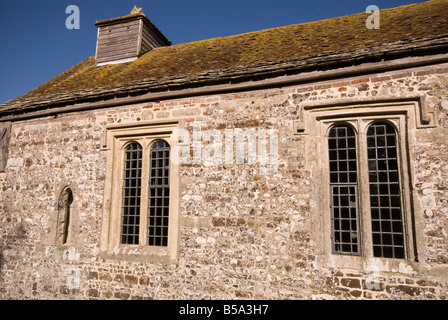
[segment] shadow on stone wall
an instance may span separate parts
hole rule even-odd
[[[26,239],[27,231],[23,225],[19,225],[14,231],[12,235],[8,235],[4,240],[0,240],[0,287],[4,281],[3,277],[4,269],[3,269],[6,262],[12,262],[13,259],[15,259],[14,255],[5,255],[6,250],[12,250],[15,248],[21,248],[23,244],[24,239]]]
[[[3,242],[0,242],[0,287],[3,281],[3,273],[4,257],[4,253],[3,253],[5,249],[5,244],[4,246]]]

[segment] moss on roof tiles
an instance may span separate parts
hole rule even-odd
[[[116,65],[96,66],[94,57],[89,58],[34,90],[18,99],[33,99],[55,94],[66,93],[80,90],[123,85],[134,82],[171,77],[178,77],[269,63],[279,62],[324,54],[341,53],[412,39],[448,35],[448,25],[445,20],[448,15],[448,0],[433,0],[428,2],[381,10],[381,27],[378,31],[366,29],[366,19],[371,14],[363,13],[318,21],[211,39],[159,48],[146,53],[134,62]]]

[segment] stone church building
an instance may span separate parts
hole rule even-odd
[[[129,15],[98,22],[97,53],[41,86],[0,106],[0,299],[269,299],[448,299],[448,0],[434,0],[372,13],[365,13],[219,38],[175,45],[136,7]]]

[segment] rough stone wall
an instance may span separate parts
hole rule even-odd
[[[448,76],[447,65],[308,85],[197,97],[120,107],[13,123],[7,172],[0,174],[0,299],[444,299],[448,298]],[[310,198],[315,181],[303,153],[306,136],[293,135],[292,126],[298,115],[297,104],[305,101],[376,96],[405,95],[409,93],[425,94],[429,109],[436,112],[437,128],[416,131],[411,165],[414,171],[413,185],[416,198],[421,204],[414,213],[424,222],[421,228],[423,241],[418,249],[422,254],[418,269],[382,270],[374,277],[374,286],[369,272],[318,265],[315,244],[310,237],[313,211]],[[194,120],[202,122],[202,129],[262,128],[279,130],[279,171],[273,175],[260,175],[258,165],[182,165],[181,170],[180,248],[177,263],[170,265],[100,259],[99,251],[103,206],[102,202],[106,175],[106,152],[99,150],[105,125],[184,117],[187,129],[191,131]],[[73,222],[76,227],[69,245],[61,246],[53,244],[51,237],[60,189],[68,184],[74,193]]]

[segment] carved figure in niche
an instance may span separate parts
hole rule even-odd
[[[8,146],[10,135],[10,128],[11,128],[10,124],[7,124],[2,127],[1,125],[0,128],[0,172],[4,172],[6,167],[7,161]]]
[[[56,231],[56,243],[61,245],[67,243],[69,235],[70,218],[71,210],[71,206],[73,202],[73,194],[70,188],[65,187],[61,192],[58,202],[58,213]]]

